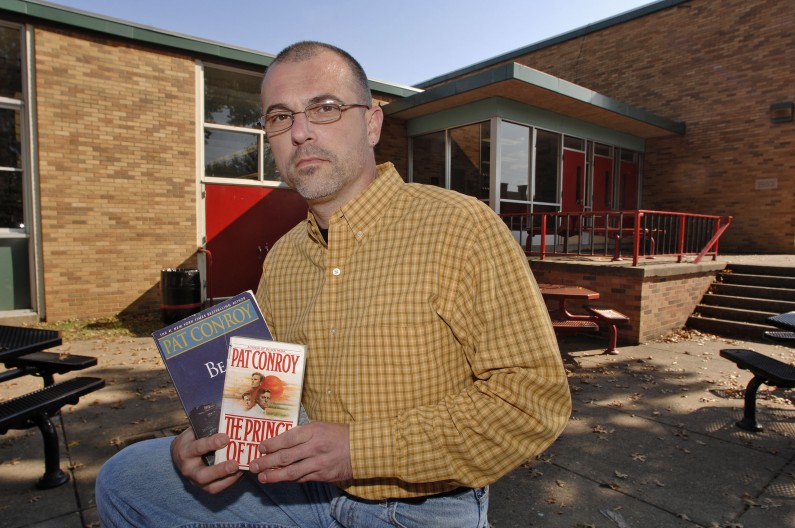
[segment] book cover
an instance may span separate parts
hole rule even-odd
[[[226,375],[224,385],[219,430],[228,434],[231,440],[226,448],[216,451],[215,456],[216,463],[229,459],[237,460],[241,469],[248,469],[250,461],[261,456],[257,448],[260,442],[290,429],[298,424],[305,363],[305,349],[303,345],[236,336],[231,338],[228,354]]]
[[[234,336],[243,335],[263,339],[271,339],[271,334],[263,317],[252,291],[246,291],[223,302],[208,308],[152,333],[155,342],[194,432],[197,438],[208,436],[218,432],[219,419],[230,339]],[[212,456],[208,456],[208,462],[212,464]]]

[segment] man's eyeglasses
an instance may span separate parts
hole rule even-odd
[[[370,105],[360,104],[341,104],[329,102],[310,104],[302,111],[295,112],[285,111],[277,111],[268,113],[261,117],[260,124],[263,130],[269,135],[273,135],[287,130],[291,128],[297,114],[304,113],[309,122],[316,124],[326,124],[335,122],[341,119],[343,111],[358,107],[370,109]]]

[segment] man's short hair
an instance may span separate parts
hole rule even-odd
[[[325,43],[314,41],[300,41],[285,48],[276,56],[270,66],[285,62],[302,62],[308,60],[325,51],[329,51],[341,57],[348,67],[351,73],[355,84],[354,88],[358,95],[362,100],[352,102],[357,103],[371,104],[372,97],[366,73],[360,63],[347,52],[335,46]],[[347,103],[352,103],[351,101],[344,101]]]

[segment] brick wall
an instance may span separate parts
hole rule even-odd
[[[779,0],[693,0],[600,31],[554,45],[512,60],[570,81],[671,119],[685,121],[687,128],[686,136],[648,141],[642,195],[642,208],[735,216],[733,224],[721,240],[721,251],[791,253],[795,248],[795,138],[795,122],[770,124],[768,110],[771,103],[795,100],[795,71],[791,56],[795,45],[795,11],[791,2]],[[759,180],[777,179],[777,189],[756,189]]]
[[[590,303],[616,309],[629,317],[629,323],[618,327],[620,342],[636,344],[652,340],[682,327],[714,280],[717,272],[726,264],[711,263],[699,264],[667,264],[633,267],[532,260],[531,267],[537,282],[581,286],[599,292],[601,298]],[[587,313],[575,303],[566,303],[572,313]],[[557,306],[549,305],[553,310]]]
[[[159,301],[158,285],[160,268],[195,265],[192,259],[197,246],[195,165],[195,65],[192,59],[83,35],[40,27],[35,31],[35,47],[39,161],[45,290],[48,321],[79,317],[102,317],[126,311],[135,312],[157,309]]]

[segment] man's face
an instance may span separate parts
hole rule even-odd
[[[251,384],[254,388],[255,387],[259,386],[262,380],[262,374],[258,374],[254,373],[256,374],[252,374],[251,380]]]
[[[259,405],[263,408],[264,408],[268,407],[271,396],[269,392],[268,393],[267,391],[260,394],[257,401]]]
[[[377,143],[380,133],[382,114],[380,109],[352,108],[343,111],[341,120],[332,123],[322,124],[310,123],[304,113],[295,114],[292,128],[268,138],[277,165],[284,181],[312,204],[336,200],[342,205],[368,185],[374,174],[372,147]],[[355,90],[352,75],[343,60],[334,53],[324,51],[305,61],[277,63],[268,70],[263,84],[262,99],[264,113],[281,110],[292,112],[301,111],[311,104],[321,102],[331,102],[339,104],[363,104],[370,105],[372,101],[362,101]]]

